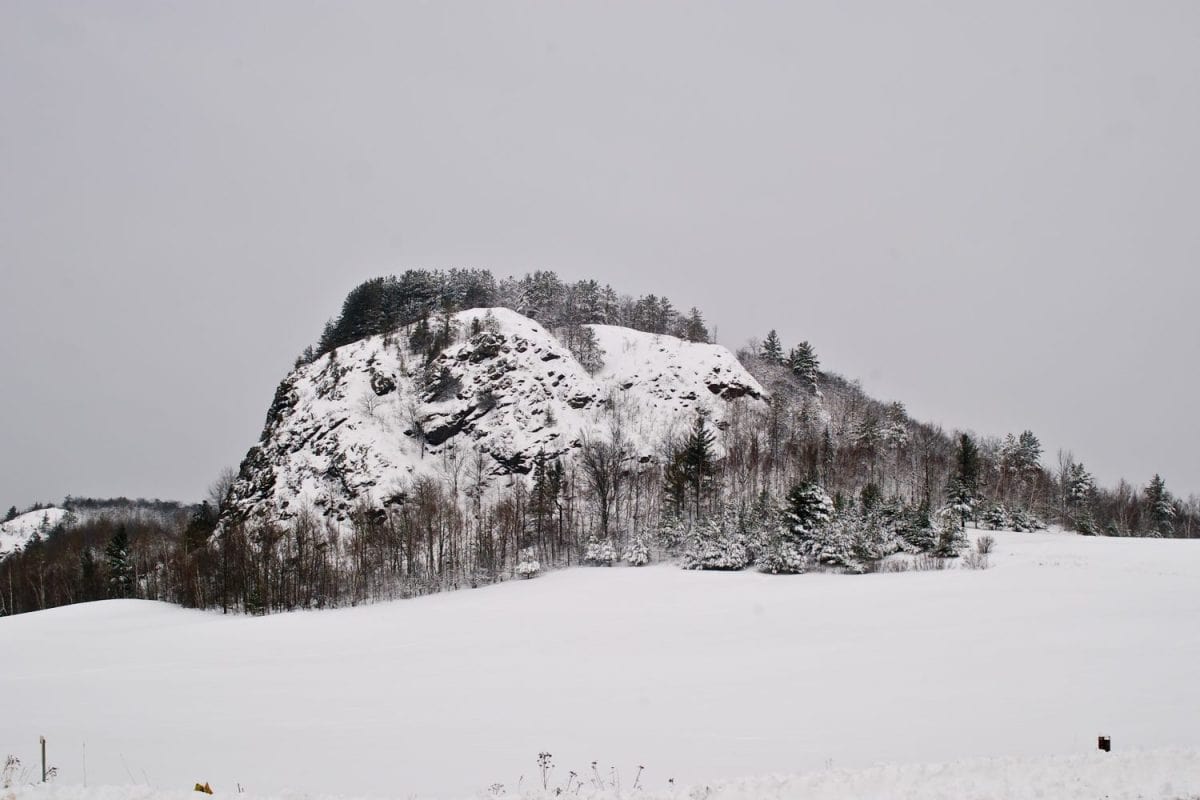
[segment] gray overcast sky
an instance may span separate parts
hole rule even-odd
[[[1200,416],[1194,413],[1200,328],[1194,317],[1200,285],[1200,2],[465,3],[54,3],[2,0],[0,17],[0,504],[59,499],[64,493],[197,499],[222,466],[235,465],[258,434],[275,385],[357,281],[414,267],[484,266],[502,274],[552,267],[566,278],[595,277],[627,293],[667,293],[679,306],[699,305],[732,347],[774,325],[787,344],[810,338],[828,366],[923,418],[992,435],[1033,428],[1048,450],[1068,446],[1107,484],[1123,474],[1139,486],[1158,470],[1178,495],[1200,490]]]

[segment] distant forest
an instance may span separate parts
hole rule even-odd
[[[964,528],[1035,530],[1053,522],[1085,535],[1183,537],[1200,536],[1200,499],[1175,497],[1157,474],[1144,486],[1098,487],[1087,468],[1066,451],[1047,455],[1031,430],[988,438],[912,420],[901,404],[872,400],[858,384],[823,368],[815,347],[808,342],[786,343],[772,330],[736,354],[771,395],[764,408],[737,400],[720,428],[698,414],[687,435],[666,444],[663,457],[646,464],[634,460],[622,433],[628,412],[616,405],[608,411],[610,436],[585,442],[572,459],[539,459],[529,474],[506,477],[484,490],[479,454],[443,452],[443,479],[417,478],[395,506],[356,509],[348,523],[334,523],[309,510],[281,525],[240,522],[222,513],[233,474],[222,476],[203,504],[153,516],[85,515],[71,526],[52,531],[0,562],[0,613],[8,614],[105,597],[142,597],[195,607],[254,613],[352,604],[486,584],[568,565],[642,564],[670,559],[692,569],[756,569],[777,574],[824,570],[857,574],[908,568],[985,567],[987,554],[968,550]],[[430,358],[461,334],[433,322],[461,309],[501,305],[536,319],[566,342],[585,338],[588,323],[608,323],[705,343],[711,337],[699,309],[680,313],[665,296],[627,297],[595,281],[563,282],[552,271],[498,280],[485,270],[418,271],[368,281],[352,290],[317,342],[300,355],[298,366],[369,335],[402,333],[423,344]],[[481,479],[471,488],[473,463]]]

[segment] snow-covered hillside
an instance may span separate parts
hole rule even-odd
[[[1111,735],[1117,758],[1138,750],[1200,746],[1200,625],[1200,541],[1090,538],[1058,533],[997,533],[991,569],[858,576],[691,572],[670,567],[573,569],[481,589],[333,611],[233,617],[138,601],[103,601],[0,619],[0,751],[35,765],[38,735],[45,735],[62,784],[88,784],[142,782],[173,789],[208,780],[219,790],[270,793],[463,797],[502,782],[510,795],[541,783],[535,762],[538,752],[553,753],[552,786],[565,784],[570,769],[590,781],[593,760],[606,780],[615,766],[626,789],[642,764],[640,787],[658,797],[676,786],[703,785],[747,775],[862,770],[876,763],[915,764],[983,757],[1036,759],[1034,791],[1021,781],[1027,761],[931,770],[886,767],[834,779],[833,787],[866,787],[854,793],[792,791],[765,778],[714,797],[1169,797],[1196,791],[1196,756],[1127,761],[1128,775],[1095,755],[1097,734]],[[966,791],[969,776],[982,774],[985,791]],[[943,788],[942,794],[919,794],[918,784]],[[1066,763],[1039,760],[1051,756],[1080,756]]]
[[[44,536],[60,524],[72,518],[72,513],[65,509],[56,507],[51,507],[28,512],[0,525],[0,558],[19,550],[36,534]]]
[[[333,517],[343,517],[360,499],[381,507],[417,475],[445,475],[448,460],[466,461],[476,449],[483,453],[488,476],[528,471],[538,453],[569,455],[585,436],[611,438],[617,424],[634,460],[659,458],[666,443],[688,430],[698,409],[707,409],[714,424],[723,423],[731,401],[763,403],[764,391],[726,348],[611,326],[592,326],[604,365],[592,376],[555,337],[534,321],[505,308],[467,310],[453,316],[459,342],[445,349],[427,371],[402,334],[392,337],[374,336],[342,347],[291,373],[278,389],[260,442],[246,455],[230,509],[246,517],[285,518],[308,504]],[[427,376],[441,374],[435,388]]]

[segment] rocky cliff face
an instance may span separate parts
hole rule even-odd
[[[663,457],[669,444],[687,431],[699,409],[707,412],[712,423],[721,427],[733,403],[762,404],[766,393],[726,348],[610,326],[590,326],[603,365],[590,374],[570,351],[538,323],[505,308],[467,310],[453,316],[454,342],[428,363],[410,348],[407,335],[371,337],[342,347],[293,372],[278,386],[261,439],[247,453],[224,514],[226,519],[286,520],[308,505],[327,517],[342,519],[360,502],[385,507],[419,476],[445,477],[448,464],[478,462],[491,478],[529,471],[539,453],[569,459],[586,437],[611,439],[617,428],[629,463],[648,463]]]

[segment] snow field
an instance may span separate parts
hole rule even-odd
[[[108,601],[0,619],[0,752],[35,764],[38,735],[45,735],[60,778],[47,800],[65,800],[86,775],[90,785],[141,783],[174,790],[203,780],[226,792],[240,783],[251,794],[467,797],[500,782],[511,795],[540,783],[535,760],[541,750],[554,753],[554,781],[616,766],[627,789],[639,763],[646,797],[669,796],[673,786],[703,786],[749,774],[806,773],[802,778],[734,781],[713,797],[1169,797],[1200,793],[1196,749],[1200,744],[1200,546],[1194,541],[1085,538],[1062,533],[997,533],[991,569],[850,576],[688,572],[672,567],[573,569],[485,588],[366,607],[255,618],[227,617],[139,601]],[[1114,754],[1095,754],[1097,734],[1113,736]],[[947,768],[870,766],[954,761]]]
[[[1018,759],[979,759],[929,765],[890,765],[857,770],[828,769],[800,775],[776,775],[688,787],[683,786],[657,790],[598,788],[585,783],[575,796],[589,800],[697,800],[939,800],[1018,800],[1022,798],[1053,798],[1057,800],[1153,800],[1177,800],[1200,797],[1200,751],[1170,749],[1157,751]],[[146,785],[89,787],[55,784],[24,786],[0,795],[5,800],[198,800],[195,792],[156,789]],[[516,794],[494,792],[478,793],[478,797],[549,798],[560,796],[536,786]],[[277,800],[339,800],[336,796],[293,793],[277,796]],[[215,791],[215,798],[226,796],[246,800],[274,800],[268,796]]]

